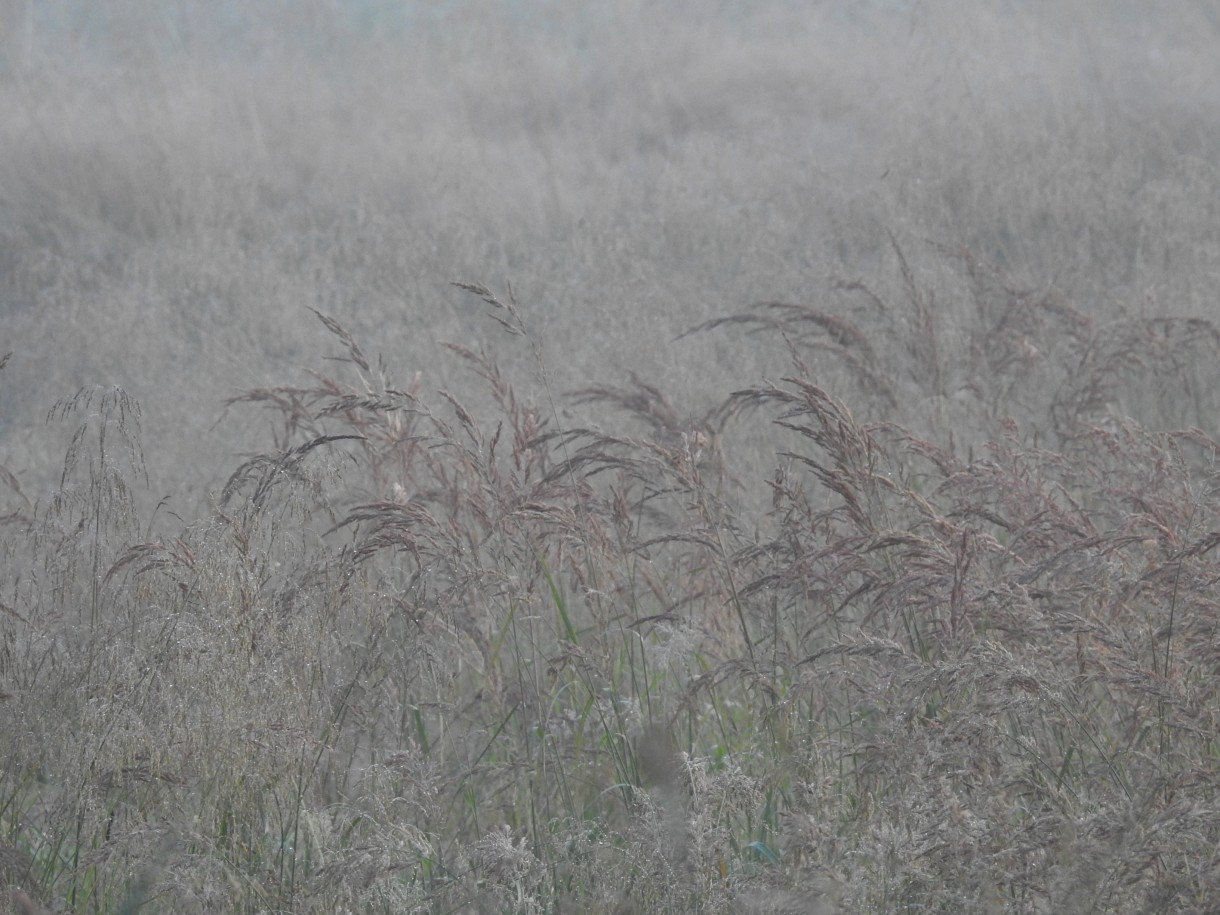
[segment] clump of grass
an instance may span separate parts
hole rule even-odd
[[[775,333],[784,376],[729,392],[714,410],[686,408],[646,379],[584,386],[566,398],[550,386],[547,347],[513,297],[468,284],[537,369],[542,399],[525,400],[488,350],[451,344],[447,350],[488,388],[483,402],[400,382],[334,317],[317,313],[340,347],[336,364],[304,385],[256,388],[232,399],[231,409],[265,408],[270,445],[243,458],[202,519],[140,518],[128,494],[143,476],[134,404],[119,391],[83,393],[53,415],[88,415],[73,437],[61,488],[44,504],[9,516],[0,639],[1,829],[28,862],[29,885],[64,911],[539,912],[1206,911],[1220,819],[1215,797],[1216,440],[1199,427],[1159,431],[1120,412],[1135,393],[1150,410],[1203,371],[1181,346],[1211,353],[1216,331],[1207,321],[1089,320],[1051,294],[1024,294],[964,254],[945,260],[977,292],[973,322],[948,330],[893,239],[902,309],[861,281],[833,287],[866,306],[853,311],[774,302],[698,329]],[[1031,366],[1053,349],[1062,368],[1049,388]],[[1126,365],[1166,382],[1132,391]],[[743,463],[764,435],[773,465]]]

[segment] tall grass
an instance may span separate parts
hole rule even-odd
[[[720,407],[696,419],[643,379],[522,401],[489,352],[449,347],[489,390],[486,409],[397,380],[335,317],[318,313],[339,351],[311,384],[249,390],[229,409],[266,411],[270,449],[242,461],[203,518],[134,517],[127,493],[143,474],[134,405],[121,391],[86,391],[51,412],[54,424],[82,413],[55,497],[8,518],[3,627],[3,833],[26,866],[12,883],[68,911],[672,911],[1208,911],[1216,888],[1215,471],[1219,445],[1198,427],[1157,433],[1114,408],[1130,395],[1149,409],[1199,395],[1190,351],[1214,360],[1217,330],[1203,320],[1089,321],[1061,301],[1008,288],[1009,304],[942,338],[895,240],[907,301],[887,304],[863,282],[850,286],[877,315],[870,325],[799,304],[769,303],[698,329],[699,334],[759,329],[786,353],[790,371],[778,380],[726,393]],[[919,435],[901,422],[904,365],[929,391],[957,388],[966,412],[1010,417],[977,431],[983,443],[954,443],[944,413],[915,411]],[[464,283],[531,359],[545,382],[549,352],[516,300]],[[600,403],[620,414],[606,429],[566,418]],[[820,385],[814,361],[842,363],[841,396]],[[760,467],[738,439],[765,435],[773,463]],[[1040,360],[1055,346],[1060,375],[1052,397]],[[948,258],[990,296],[978,260]]]
[[[103,9],[66,1],[7,5],[19,28],[0,35],[0,284],[5,404],[0,427],[0,911],[86,913],[1214,912],[1218,889],[1216,633],[1217,447],[1215,20],[1207,3],[1162,3],[1154,14],[1120,6],[989,4],[758,4],[747,18],[722,4],[451,4],[393,23],[382,4],[239,5],[114,3]]]

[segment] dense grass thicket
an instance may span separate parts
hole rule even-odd
[[[0,913],[574,913],[1215,912],[1220,904],[1220,311],[1219,16],[1211,3],[1015,3],[763,3],[749,17],[716,2],[574,4],[72,3],[6,4],[0,66],[0,391]]]

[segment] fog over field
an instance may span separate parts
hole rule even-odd
[[[0,299],[6,366],[0,456],[34,496],[54,478],[64,443],[41,429],[49,405],[87,384],[119,384],[143,406],[143,439],[155,493],[204,496],[261,433],[249,411],[214,427],[225,399],[247,388],[298,382],[330,350],[312,308],[336,317],[405,384],[419,371],[424,389],[465,390],[470,377],[436,343],[492,344],[523,387],[532,383],[526,348],[507,346],[477,299],[448,285],[459,280],[512,291],[541,342],[557,394],[592,380],[619,383],[634,371],[696,415],[732,388],[782,370],[738,334],[675,338],[693,325],[767,299],[849,310],[830,282],[866,278],[880,293],[899,284],[891,232],[923,282],[951,283],[933,246],[970,251],[1033,291],[1053,288],[1086,313],[1213,315],[1220,268],[1216,166],[1220,143],[1219,15],[1214,4],[870,2],[658,3],[25,3],[6,5],[0,88]],[[937,319],[952,327],[957,293],[943,289]]]
[[[0,915],[355,915],[853,915],[857,913],[1214,914],[1220,894],[1220,9],[1215,0],[883,0],[392,2],[388,0],[0,0]]]

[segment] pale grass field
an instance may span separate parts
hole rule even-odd
[[[1217,494],[1220,81],[1212,3],[1112,4],[769,3],[746,15],[716,2],[568,4],[9,3],[0,45],[0,380],[0,508],[0,911],[86,913],[1213,912],[1220,897]]]

